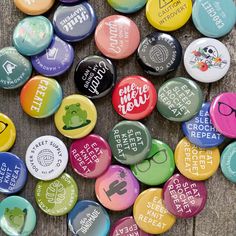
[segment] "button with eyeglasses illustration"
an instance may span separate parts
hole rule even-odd
[[[224,116],[228,116],[232,115],[233,112],[235,115],[235,119],[236,117],[236,109],[235,109],[229,105],[223,102],[218,102],[218,110],[220,114]]]
[[[9,124],[2,121],[0,121],[0,134],[1,134],[7,129],[8,125]]]

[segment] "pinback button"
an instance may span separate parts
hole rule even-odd
[[[36,76],[32,78],[24,85],[24,86],[21,92],[20,97],[20,102],[23,109],[29,116],[36,118],[44,118],[54,114],[60,105],[62,100],[62,90],[59,84],[56,80],[41,76]]]
[[[75,42],[80,41],[86,38],[93,33],[97,23],[97,18],[93,8],[92,7],[89,3],[85,2],[83,2],[83,3],[75,5],[62,5],[58,7],[54,14],[53,21],[54,29],[57,35],[64,40],[70,42]]]
[[[201,108],[203,101],[203,96],[201,88],[193,81],[189,79],[181,77],[176,77],[178,78],[171,79],[162,84],[158,92],[158,97],[157,108],[160,113],[164,117],[169,120],[174,121],[180,122],[190,120],[194,115],[198,113]]]
[[[218,38],[223,36],[229,33],[233,28],[235,24],[236,18],[236,10],[234,1],[230,0],[226,0],[223,2],[219,0],[196,0],[193,6],[192,12],[192,16],[193,22],[199,32],[208,37],[214,38]]]
[[[111,156],[112,156],[110,147],[108,143],[100,136],[93,134],[91,134],[83,138],[75,141],[71,144],[70,149],[70,162],[74,171],[80,175],[86,178],[96,178],[105,172],[109,166],[111,162]]]
[[[109,216],[105,209],[99,204],[96,202],[88,200],[82,200],[77,203],[71,212],[69,212],[68,217],[68,225],[70,230],[73,234],[74,235],[84,235],[93,236],[91,235],[107,236],[110,228],[110,221]],[[91,222],[87,225],[86,222]]]
[[[151,188],[142,192],[137,198],[134,204],[133,209],[133,213],[134,219],[139,228],[146,232],[146,233],[153,234],[161,234],[169,230],[174,224],[176,220],[175,216],[168,212],[163,202],[162,195],[163,190],[160,188]]]
[[[54,179],[61,175],[65,169],[67,165],[68,161],[68,152],[66,147],[64,143],[59,139],[53,136],[41,136],[33,141],[29,146],[26,152],[26,156],[25,157],[26,161],[26,165],[29,171],[35,178],[46,181]]]
[[[2,113],[0,113],[0,152],[8,151],[14,144],[16,139],[16,129],[14,124],[10,118]]]
[[[0,208],[0,226],[6,235],[15,236],[15,235],[28,236],[33,232],[36,225],[36,215],[35,211],[33,207],[29,201],[21,197],[17,196],[10,196],[1,201]]]
[[[142,162],[132,166],[131,165],[131,169],[135,177],[141,182],[148,185],[159,185],[163,183],[172,176],[175,169],[175,164],[173,151],[171,149],[168,145],[158,140],[154,139],[152,141],[152,147],[150,151],[146,160],[142,161]]]
[[[5,152],[0,152],[0,168],[1,172],[0,185],[0,192],[6,194],[12,194],[20,191],[24,186],[27,180],[27,170],[24,162],[17,156],[11,153]]]
[[[154,0],[150,0],[147,2],[146,9],[146,15],[147,19],[151,25],[159,30],[164,31],[172,31],[176,30],[180,28],[185,24],[186,24],[190,17],[192,12],[192,0],[181,0],[177,1],[169,0],[158,0],[160,1]]]
[[[157,94],[156,90],[154,86],[150,81],[143,77],[135,75],[136,76],[130,76],[126,77],[119,81],[113,90],[112,99],[113,106],[116,112],[121,116],[126,119],[133,120],[139,120],[144,118],[148,116],[152,112],[156,105],[157,99]]]
[[[139,122],[135,121],[121,121],[113,127],[109,134],[109,138],[108,141],[110,145],[114,158],[119,162],[126,165],[132,165],[140,162],[146,158],[151,148],[152,142],[151,136],[149,131],[146,126]]]
[[[140,189],[139,183],[135,178],[130,170],[124,167],[117,165],[111,165],[105,173],[101,176],[96,179],[95,186],[95,190],[97,198],[102,205],[107,208],[114,211],[121,211],[127,209],[132,206],[139,193]]]
[[[43,75],[48,76],[57,76],[62,74],[66,72],[71,66],[73,62],[74,58],[74,51],[71,45],[65,42],[55,35],[49,47],[44,51],[40,54],[31,57],[31,61],[33,66],[37,72]]]
[[[24,57],[19,53],[17,51],[14,47],[5,47],[0,50],[0,88],[9,89],[14,89],[19,87],[23,85],[30,77],[32,72],[32,68],[31,64],[28,59]]]
[[[201,38],[192,42],[187,48],[184,55],[184,65],[186,70],[191,77],[198,81],[205,83],[209,83],[217,81],[224,77],[229,69],[230,65],[230,55],[228,50],[224,44],[219,41],[215,39],[209,38]]]
[[[175,151],[174,156],[175,154],[175,162],[176,166],[181,173],[181,174],[190,179],[193,180],[199,181],[200,180],[205,180],[211,177],[217,170],[219,166],[220,160],[220,153],[218,148],[213,148],[203,149],[191,143],[186,139],[188,138],[183,138],[177,145]]]
[[[60,216],[65,215],[72,210],[76,203],[78,198],[78,189],[77,185],[75,181],[71,176],[66,173],[63,173],[59,178],[49,181],[39,181],[36,186],[35,192],[35,196],[36,202],[42,211],[49,215],[56,216]]]
[[[81,0],[60,0],[60,2],[67,4],[67,3],[70,4],[81,2],[83,1]]]
[[[38,54],[45,50],[48,47],[52,40],[53,36],[53,28],[51,23],[46,17],[42,16],[36,16],[32,17],[27,17],[20,21],[16,27],[15,27],[13,35],[13,43],[16,49],[22,54],[28,56],[30,56]]]
[[[220,161],[221,169],[222,171],[224,176],[229,180],[234,183],[236,183],[236,141],[234,141],[234,142],[228,145],[223,151],[221,155],[221,163]]]
[[[190,120],[182,123],[182,129],[184,134],[188,139],[190,142],[202,148],[209,148],[219,146],[224,140],[224,136],[219,133],[213,126],[211,121],[209,112],[210,108],[210,102],[206,102],[208,103],[203,103],[202,107],[198,114],[195,116]]]
[[[137,56],[137,60],[146,73],[153,75],[163,75],[168,73],[177,69],[181,61],[182,55],[182,49],[181,45],[177,39],[169,34],[157,32],[153,32],[144,38],[140,44],[138,48]]]
[[[134,53],[138,46],[140,42],[140,33],[138,28],[136,24],[130,19],[124,16],[120,15],[113,15],[105,18],[99,23],[96,29],[95,34],[95,42],[99,50],[106,56],[113,59],[123,59],[128,57]]]
[[[76,67],[74,77],[75,83],[79,92],[92,99],[95,98],[100,98],[108,94],[116,83],[116,71],[115,67],[112,62],[108,59],[100,56],[92,55],[93,56],[88,56],[81,60]]]
[[[176,174],[170,178],[165,184],[163,190],[163,197],[164,203],[168,211],[174,215],[179,218],[190,218],[195,216],[199,214],[203,209],[206,203],[207,197],[207,191],[204,182],[198,181],[194,181],[190,180],[180,174]]]
[[[227,137],[236,139],[236,124],[235,126],[236,120],[236,93],[232,93],[228,92],[229,93],[223,93],[219,95],[212,101],[210,109],[210,117],[213,124],[216,129],[222,134]]]

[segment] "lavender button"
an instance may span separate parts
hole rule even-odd
[[[60,2],[65,3],[75,3],[82,2],[82,0],[60,0]]]

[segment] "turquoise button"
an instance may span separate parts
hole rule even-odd
[[[193,6],[192,13],[192,18],[195,26],[199,32],[208,37],[217,38],[221,37],[229,33],[233,28],[235,24],[236,20],[236,9],[235,4],[233,0],[196,0]]]

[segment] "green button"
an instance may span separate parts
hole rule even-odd
[[[154,139],[152,141],[152,147],[147,158],[142,162],[138,164],[134,165],[131,166],[131,169],[136,178],[141,182],[145,184],[153,186],[154,185],[158,185],[162,184],[168,180],[173,174],[175,168],[175,164],[173,152],[170,147],[166,144],[158,140]]]
[[[75,204],[76,204],[78,197],[78,188],[76,183],[73,178],[69,175],[65,173],[58,178],[51,181],[39,181],[37,185],[36,184],[35,195],[36,201],[38,205],[41,209],[43,211],[49,215],[56,216],[61,216],[66,214],[71,211]]]
[[[176,77],[178,78],[171,79],[165,82],[160,88],[158,92],[158,97],[157,108],[160,113],[164,117],[169,120],[174,121],[180,122],[190,120],[194,115],[198,113],[201,108],[203,101],[203,95],[201,90],[199,86],[193,81],[189,79],[181,77]]]

